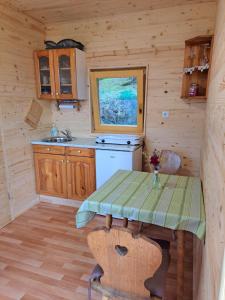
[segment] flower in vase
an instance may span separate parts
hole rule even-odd
[[[151,155],[149,159],[150,165],[152,165],[154,169],[155,170],[159,170],[160,166],[160,152],[155,149],[152,155],[152,157]]]

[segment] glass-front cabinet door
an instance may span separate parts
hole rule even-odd
[[[54,51],[55,75],[56,97],[58,99],[76,99],[77,95],[76,84],[76,78],[75,73],[76,69],[75,62],[75,49],[58,49]]]
[[[54,99],[55,97],[55,90],[54,69],[53,54],[51,51],[47,51],[43,50],[44,51],[37,51],[34,53],[35,61],[35,66],[37,82],[37,94],[39,99]]]

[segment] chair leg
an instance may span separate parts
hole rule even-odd
[[[123,227],[126,228],[128,227],[128,220],[129,219],[125,218],[123,220]]]
[[[172,230],[171,233],[172,237],[172,241],[176,241],[177,239],[175,230]]]
[[[138,234],[142,233],[144,225],[144,223],[142,222],[139,223]]]

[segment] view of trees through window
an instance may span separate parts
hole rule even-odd
[[[136,69],[124,69],[102,70],[92,70],[90,74],[91,82],[91,88],[92,100],[94,128],[100,131],[122,132],[142,132],[143,128],[144,88],[144,68],[138,68]]]
[[[136,77],[128,77],[124,78],[104,78],[98,79],[99,104],[100,116],[100,120],[101,124],[106,124],[129,125],[137,125],[137,81]]]

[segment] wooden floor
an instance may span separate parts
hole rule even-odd
[[[89,230],[95,226],[104,224],[104,217],[99,217],[90,223],[88,228],[77,230],[74,225],[75,208],[44,203],[40,203],[19,217],[0,231],[0,300],[11,300],[15,299],[32,300],[60,300],[64,299],[73,300],[87,300],[87,284],[88,276],[93,268],[95,262],[88,248],[86,241],[86,236]],[[185,270],[185,300],[192,300],[192,240],[191,235],[187,234]],[[176,289],[176,246],[173,241],[171,249],[172,260],[169,271],[167,285],[167,300],[174,300]],[[151,229],[157,234],[162,233],[157,229]],[[101,299],[96,293],[92,299]],[[168,231],[162,234],[168,235]]]

